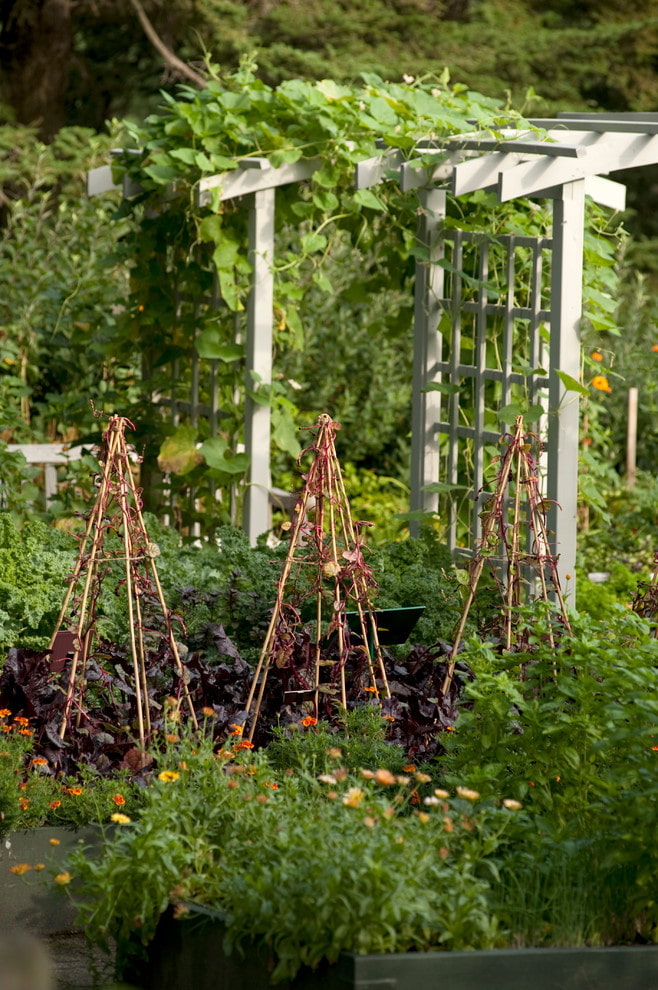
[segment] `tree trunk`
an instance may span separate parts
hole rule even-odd
[[[66,95],[72,54],[72,0],[0,0],[0,83],[4,99],[14,111],[18,123],[36,125],[43,140],[49,140],[65,122]]]

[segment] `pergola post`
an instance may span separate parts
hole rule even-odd
[[[441,312],[440,303],[444,287],[444,271],[438,262],[443,258],[443,243],[440,236],[441,225],[446,213],[446,191],[435,187],[424,187],[418,192],[420,204],[416,243],[425,256],[415,264],[414,334],[410,500],[411,512],[436,512],[438,508],[438,493],[423,490],[427,484],[439,481],[439,453],[437,425],[441,417],[441,392],[424,390],[428,384],[440,381],[438,366],[441,359],[441,337],[438,331]],[[418,535],[419,521],[413,520],[410,526],[411,535]]]
[[[269,403],[258,403],[249,395],[257,388],[270,385],[272,380],[273,306],[273,278],[275,189],[267,188],[253,193],[249,209],[248,234],[249,260],[253,270],[252,281],[247,304],[245,447],[249,460],[248,476],[243,508],[243,529],[253,546],[259,536],[270,528],[269,494],[271,485],[270,464],[270,438],[271,416]]]
[[[562,587],[574,587],[566,582],[574,576],[576,552],[579,437],[579,393],[566,389],[556,371],[562,371],[578,382],[580,378],[580,324],[582,313],[583,252],[584,244],[584,180],[580,179],[562,184],[554,200],[550,337],[549,420],[547,462],[547,496],[552,502],[547,521],[555,539],[555,553],[559,555],[558,572]]]

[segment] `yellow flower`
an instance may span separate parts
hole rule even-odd
[[[480,796],[480,792],[464,787],[456,787],[456,791],[459,797],[469,800],[473,801],[477,800]]]
[[[63,872],[58,874],[53,878],[55,883],[62,885],[66,885],[71,882],[72,878],[71,874],[68,872]]]
[[[522,808],[522,804],[518,801],[514,799],[503,799],[503,806],[509,810],[519,810]]]
[[[418,818],[420,822],[424,824],[430,821],[430,815],[424,812],[419,811],[418,814]]]
[[[60,840],[55,838],[50,838],[49,842],[51,845],[56,846],[60,844]]]
[[[607,393],[611,393],[612,391],[607,378],[601,375],[597,375],[592,379],[591,383],[592,387],[600,391]]]
[[[158,775],[158,779],[164,782],[172,782],[179,779],[180,775],[178,772],[165,770]]]
[[[110,816],[110,820],[118,824],[127,824],[131,822],[131,818],[125,814],[116,812],[118,813],[114,813]]]
[[[354,808],[359,807],[363,800],[364,794],[360,788],[351,786],[343,797],[342,802],[345,806]]]
[[[434,789],[434,794],[437,798],[446,799],[450,797],[449,791],[439,788]]]
[[[31,865],[25,863],[21,863],[11,867],[10,870],[11,873],[17,875],[21,875],[31,869]]]
[[[427,783],[431,782],[432,777],[425,773],[421,772],[416,772],[415,778],[418,783]]]

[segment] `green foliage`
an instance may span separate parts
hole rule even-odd
[[[3,440],[17,443],[74,439],[93,423],[90,399],[100,406],[122,402],[136,368],[106,359],[107,340],[113,335],[125,285],[124,274],[106,261],[123,229],[109,221],[115,207],[112,198],[88,199],[85,188],[86,170],[103,161],[111,140],[79,127],[61,130],[51,145],[43,145],[30,128],[6,127],[0,129],[0,178],[5,206],[0,236],[0,275],[4,288],[0,305],[0,429]]]
[[[554,648],[548,638],[549,615],[542,618],[535,609],[528,611],[530,642],[528,652],[500,654],[491,644],[471,639],[462,655],[476,676],[465,688],[465,702],[439,765],[446,781],[465,781],[485,794],[499,794],[502,788],[522,801],[548,843],[546,853],[556,879],[578,876],[580,895],[597,908],[594,916],[598,925],[600,905],[617,885],[614,924],[632,937],[636,917],[642,917],[646,932],[656,921],[649,879],[657,865],[648,812],[655,800],[656,721],[658,714],[658,644],[648,623],[617,605],[604,620],[574,614],[572,636],[553,628],[558,641]],[[531,861],[513,863],[519,889],[524,889]],[[540,884],[545,896],[550,877],[547,870]],[[605,933],[599,928],[596,938],[605,940]]]
[[[65,590],[65,581],[71,572],[74,558],[74,546],[71,537],[39,521],[28,522],[20,529],[10,514],[0,514],[0,649],[16,646],[36,648],[47,645],[59,613]]]
[[[214,753],[208,741],[192,739],[168,750],[171,769],[148,787],[139,821],[125,826],[107,843],[101,858],[75,853],[69,862],[82,898],[80,917],[88,936],[103,943],[116,938],[120,964],[151,940],[159,917],[171,900],[210,909],[225,920],[228,943],[236,945],[253,937],[265,939],[275,954],[274,981],[292,977],[302,964],[316,965],[324,958],[334,961],[341,951],[401,951],[433,947],[470,948],[491,946],[498,937],[496,920],[487,907],[486,863],[494,859],[506,833],[514,828],[513,813],[488,801],[474,809],[471,798],[457,796],[445,802],[434,796],[419,815],[410,804],[420,780],[429,782],[427,775],[395,775],[385,767],[352,776],[334,753],[332,771],[317,778],[306,770],[278,773],[265,752],[252,756],[237,746]]]
[[[321,773],[328,773],[335,766],[337,758],[352,773],[362,768],[375,769],[385,767],[395,773],[401,773],[408,761],[402,747],[386,742],[386,723],[382,720],[380,708],[373,706],[362,706],[349,711],[341,711],[341,726],[337,729],[324,722],[320,722],[313,732],[306,731],[296,722],[285,728],[275,729],[274,740],[267,746],[267,757],[273,768],[279,772],[284,772],[290,768],[315,776]]]
[[[141,804],[141,788],[130,780],[126,771],[108,778],[89,768],[83,769],[77,778],[57,776],[44,758],[33,756],[33,733],[26,718],[14,719],[6,708],[0,715],[0,837],[9,831],[17,831],[46,825],[76,828],[88,824],[108,824],[113,813],[135,814]]]

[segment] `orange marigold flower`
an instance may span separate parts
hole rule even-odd
[[[318,720],[311,716],[306,716],[301,720],[301,724],[306,727],[314,726],[317,725]]]
[[[2,731],[6,733],[10,733],[11,732],[13,727],[11,725],[3,724],[2,727]]]
[[[382,715],[382,718],[391,722],[395,721],[395,717],[390,715],[389,715],[385,714],[387,715]]]
[[[19,800],[19,804],[22,810],[26,810],[28,808],[29,804],[29,799],[22,797]]]
[[[215,712],[213,708],[208,706],[204,706],[202,709],[202,714],[206,717],[210,717],[214,716]]]
[[[17,716],[14,718],[14,722],[19,725],[24,726],[28,726],[29,724],[29,719],[24,717]]]
[[[83,793],[83,789],[78,787],[68,788],[68,793],[73,796],[79,796]]]
[[[411,794],[410,799],[410,803],[414,805],[416,805],[420,803],[420,796],[417,790],[414,790]]]
[[[595,361],[599,362],[603,361],[603,355],[599,352],[594,350],[591,354],[591,358]]]
[[[65,885],[71,882],[72,878],[71,874],[68,872],[64,872],[58,874],[53,878],[55,883],[61,885]]]
[[[654,344],[656,345],[652,345],[651,350],[654,352],[658,352],[658,344]]]
[[[33,734],[32,730],[31,730],[27,728],[22,728],[18,730],[19,734],[26,736],[32,736]]]
[[[4,708],[0,709],[0,717],[4,718],[7,717],[11,716],[11,711],[7,708]]]
[[[17,864],[11,867],[10,870],[11,874],[20,875],[28,871],[32,868],[30,864],[23,863]]]
[[[33,868],[35,871],[39,871],[44,869],[45,868],[45,864],[41,863],[36,863]]]
[[[178,742],[180,737],[177,735],[173,733],[168,733],[164,735],[167,742],[173,743]]]
[[[653,751],[658,751],[658,746],[652,746],[651,749]]]
[[[254,749],[254,744],[247,740],[243,740],[237,744],[236,749]]]
[[[392,785],[396,783],[396,777],[387,769],[381,768],[374,771],[374,778],[376,782],[385,785]]]
[[[120,794],[115,794],[112,798],[113,803],[117,806],[123,806],[126,802],[124,796]]]
[[[408,764],[404,766],[403,766],[402,770],[406,773],[411,773],[416,771],[416,766],[413,764]]]
[[[31,764],[34,766],[42,766],[47,765],[48,761],[44,758],[40,757],[38,757],[31,760]]]
[[[365,689],[366,692],[377,693],[377,688],[374,686],[367,686]]]
[[[611,393],[612,389],[609,384],[608,380],[605,376],[597,375],[592,379],[591,383],[592,387],[600,391],[607,393]]]
[[[242,735],[243,731],[243,726],[235,723],[230,725],[231,730],[230,734],[233,735],[238,735],[236,736]]]
[[[54,800],[49,803],[49,807],[54,810],[55,810],[61,806],[61,801],[59,800]]]
[[[53,846],[56,846],[60,844],[60,840],[56,838],[53,838],[49,839],[49,844]]]

